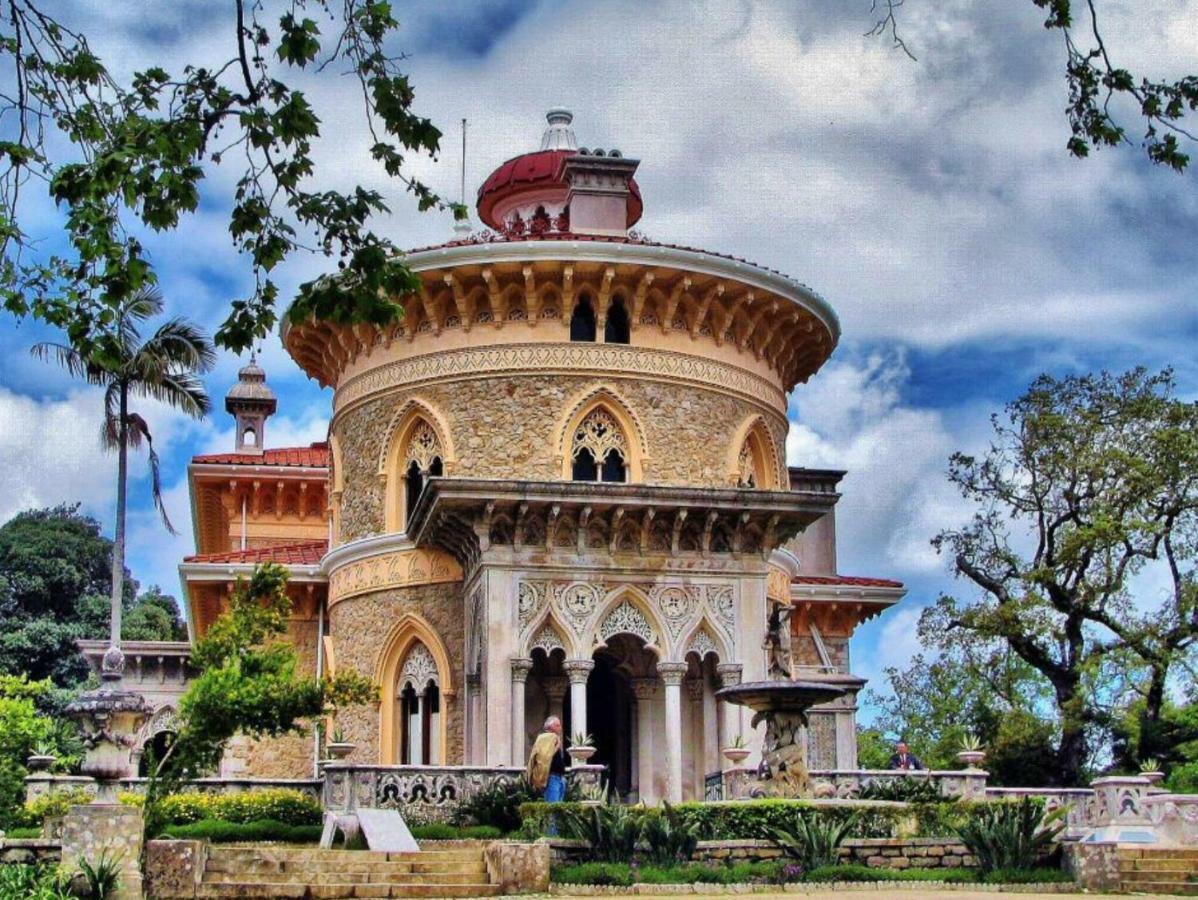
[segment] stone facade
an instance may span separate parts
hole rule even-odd
[[[410,400],[418,400],[444,418],[456,457],[451,475],[466,473],[472,477],[553,481],[563,479],[559,444],[573,405],[604,385],[624,404],[643,431],[644,483],[711,486],[728,484],[728,459],[737,426],[757,414],[770,423],[776,454],[784,454],[786,420],[766,407],[721,393],[659,380],[529,373],[437,383],[368,400],[335,417],[331,432],[339,447],[343,466],[339,543],[385,531],[385,485],[378,475],[379,460],[386,455],[390,421]]]
[[[78,871],[81,860],[96,865],[106,853],[109,859],[119,859],[120,885],[112,900],[140,900],[143,896],[140,862],[144,828],[144,820],[140,809],[128,806],[91,804],[73,807],[64,818],[62,833],[62,865],[69,872]]]
[[[373,679],[383,663],[382,655],[397,623],[406,614],[418,615],[432,627],[451,659],[457,661],[452,674],[453,683],[461,685],[465,676],[464,659],[465,611],[460,582],[400,588],[358,595],[335,603],[329,611],[329,630],[335,663],[339,670],[353,669]],[[356,747],[349,760],[366,764],[377,764],[380,752],[380,722],[378,709],[354,708],[339,712],[337,724]],[[463,762],[464,720],[459,696],[442,696],[443,713],[446,717],[446,762],[451,765]]]

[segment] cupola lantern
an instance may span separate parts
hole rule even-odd
[[[263,368],[257,364],[256,355],[251,354],[250,363],[240,369],[238,381],[230,390],[225,399],[226,410],[235,417],[235,452],[263,454],[266,419],[276,411],[278,402],[275,393],[266,383],[266,374]]]

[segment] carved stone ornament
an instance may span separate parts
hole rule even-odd
[[[669,623],[680,623],[691,616],[696,605],[694,595],[687,589],[680,586],[661,586],[652,591],[650,597],[662,614]]]
[[[573,438],[571,457],[576,457],[580,450],[587,449],[596,462],[602,462],[612,450],[616,450],[625,461],[629,459],[627,440],[620,426],[606,409],[599,407],[590,413],[578,427]]]
[[[699,629],[692,638],[687,648],[686,653],[688,654],[692,652],[696,653],[701,660],[709,653],[719,655],[718,649],[711,635],[704,629]]]
[[[597,606],[601,598],[601,589],[595,585],[583,583],[572,583],[561,590],[559,594],[559,606],[569,619],[577,632],[581,631],[582,626]]]
[[[430,652],[423,643],[417,643],[411,648],[402,668],[400,681],[405,688],[409,683],[419,693],[424,691],[429,682],[439,685],[439,676],[436,664]]]
[[[567,651],[561,636],[549,625],[545,625],[539,630],[537,634],[530,643],[529,650],[540,648],[548,655],[552,653],[554,649],[559,649],[566,653]]]
[[[520,627],[523,632],[541,609],[545,599],[545,584],[537,582],[521,581],[518,587],[518,610]]]
[[[738,457],[738,486],[744,488],[755,488],[760,486],[761,482],[760,475],[757,471],[749,441],[747,438],[741,447]]]
[[[443,455],[438,438],[435,431],[427,421],[421,419],[416,425],[412,432],[408,445],[406,457],[406,463],[415,461],[421,472],[427,473],[431,467],[434,459]]]
[[[631,603],[625,600],[605,617],[598,630],[598,636],[605,642],[617,634],[625,633],[640,637],[647,644],[657,644],[657,637],[652,627],[642,611]]]

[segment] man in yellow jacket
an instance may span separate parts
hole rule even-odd
[[[542,792],[543,799],[547,802],[561,802],[566,796],[566,752],[562,735],[562,724],[558,716],[551,716],[544,722],[544,729],[535,742],[530,755],[527,772],[529,781],[534,789]]]

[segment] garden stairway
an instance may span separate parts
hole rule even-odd
[[[401,898],[494,896],[500,888],[490,882],[481,844],[454,846],[415,853],[275,847],[211,847],[196,896],[207,898],[321,898]]]
[[[1121,890],[1125,892],[1177,894],[1198,896],[1198,849],[1118,849]]]

